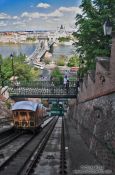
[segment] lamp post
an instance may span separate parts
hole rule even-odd
[[[12,54],[11,53],[10,57],[12,61],[12,75],[14,78],[14,66],[13,59],[14,55]]]
[[[2,73],[2,67],[1,69],[2,64],[2,60],[0,60],[0,74],[1,82],[2,88],[4,86]]]
[[[112,34],[112,23],[108,17],[107,20],[104,22],[103,27],[104,34],[107,38],[108,42],[107,48],[108,47],[107,49],[109,50],[108,56],[110,56],[111,48],[111,46],[109,42],[111,41],[109,41]]]
[[[112,24],[109,18],[108,17],[106,21],[105,21],[103,25],[104,35],[106,36],[108,36],[106,35],[111,36],[112,30]]]

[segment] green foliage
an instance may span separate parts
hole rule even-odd
[[[57,82],[61,82],[62,84],[63,80],[63,76],[58,67],[56,67],[56,69],[55,67],[51,73],[52,78],[55,84],[55,86]]]
[[[26,40],[29,41],[36,41],[36,38],[34,37],[27,37]]]
[[[2,55],[0,53],[0,61],[2,61]]]
[[[79,57],[77,56],[72,56],[69,60],[67,65],[68,67],[79,66]]]
[[[70,76],[69,81],[76,81],[76,75],[71,77]]]
[[[11,107],[11,102],[7,100],[5,103],[5,105],[9,110]]]
[[[60,37],[58,38],[59,42],[67,42],[71,40],[72,39],[68,36],[69,37]]]
[[[108,16],[111,21],[112,21],[113,25],[115,21],[114,14],[115,9],[115,5],[114,1],[106,0],[82,0],[81,6],[83,13],[83,15],[79,15],[81,14],[76,15],[76,25],[78,29],[73,35],[77,38],[78,41],[75,43],[76,47],[76,51],[79,53],[81,61],[82,60],[84,60],[84,64],[80,70],[82,70],[82,74],[83,73],[90,69],[94,69],[95,67],[96,62],[95,59],[97,56],[110,56],[110,49],[109,45],[111,41],[111,37],[104,36],[103,27],[103,25]]]
[[[19,81],[23,81],[24,80],[26,81],[31,80],[29,81],[34,80],[38,79],[39,73],[38,69],[36,69],[30,66],[31,65],[24,64],[25,59],[25,55],[22,55],[21,52],[19,56],[14,55],[13,60],[14,75],[17,76]],[[4,75],[3,77],[4,81],[5,81],[9,80],[12,76],[13,71],[12,68],[12,61],[10,57],[7,58],[3,59],[2,60],[2,74]]]
[[[56,65],[59,66],[64,66],[65,64],[65,56],[63,55],[62,54],[58,60],[57,58]]]

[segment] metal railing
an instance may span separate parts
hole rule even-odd
[[[17,84],[9,84],[9,91],[10,97],[31,97],[59,97],[72,98],[76,98],[77,93],[76,88],[76,82],[74,81],[70,81],[69,84],[68,88],[64,87],[63,82],[59,81],[33,81],[29,82],[20,82],[20,83],[16,85]]]

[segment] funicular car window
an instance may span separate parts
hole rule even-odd
[[[22,116],[26,116],[27,115],[26,112],[20,112],[21,117]]]
[[[16,110],[14,113],[14,117],[18,117],[18,112]]]
[[[29,112],[30,120],[33,120],[34,118],[34,113],[33,112]]]

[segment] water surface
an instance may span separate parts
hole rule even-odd
[[[0,53],[3,57],[3,58],[7,57],[12,53],[16,53],[14,54],[19,55],[20,53],[24,54],[28,56],[32,54],[32,51],[33,53],[36,47],[36,44],[31,44],[33,43],[29,44],[25,43],[24,44],[20,43],[22,44],[1,44],[0,47]],[[71,45],[67,46],[69,45],[58,45],[54,47],[53,50],[53,56],[52,54],[53,58],[55,58],[56,59],[60,57],[60,55],[69,56],[73,54],[74,52],[74,47]]]

